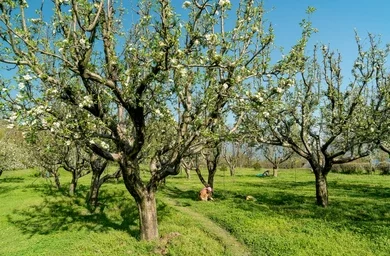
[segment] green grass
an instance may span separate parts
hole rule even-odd
[[[57,191],[46,179],[34,177],[34,170],[6,172],[0,178],[0,255],[194,255],[234,255],[229,233],[242,244],[241,250],[246,250],[253,255],[390,255],[390,177],[377,175],[356,175],[330,174],[328,178],[330,206],[326,209],[315,206],[314,175],[305,170],[280,170],[278,178],[267,177],[261,178],[255,177],[256,171],[239,169],[235,177],[226,176],[221,172],[216,175],[214,202],[200,202],[196,200],[197,193],[202,187],[195,174],[189,181],[182,175],[169,178],[166,187],[161,189],[158,194],[159,231],[163,239],[153,242],[139,242],[138,221],[136,206],[122,184],[111,183],[103,185],[101,193],[101,207],[93,214],[89,213],[85,206],[85,196],[88,190],[89,176],[81,179],[77,194],[73,199],[66,196],[66,187],[70,179],[67,173],[62,173],[61,179],[65,190]],[[228,231],[225,235],[218,234],[217,225]],[[245,201],[247,194],[255,197],[257,201]]]

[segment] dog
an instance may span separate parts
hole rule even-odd
[[[213,200],[212,195],[213,189],[208,185],[207,185],[201,190],[200,191],[198,196],[199,200],[203,201],[207,201],[209,200],[213,201],[214,199]]]

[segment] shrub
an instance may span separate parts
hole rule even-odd
[[[341,173],[341,168],[339,164],[335,165],[333,165],[331,171],[335,173]]]
[[[220,169],[220,171],[224,172],[228,171],[228,169],[226,165],[224,164],[222,164],[219,169]]]
[[[333,165],[331,171],[336,173],[349,174],[361,174],[365,173],[370,174],[375,171],[370,163],[344,163],[346,164],[341,164]]]
[[[260,163],[258,162],[257,162],[252,165],[254,166],[252,166],[255,171],[260,171],[262,167]]]
[[[383,162],[379,163],[376,167],[376,169],[378,169],[380,171],[381,175],[390,175],[390,163],[388,162]]]

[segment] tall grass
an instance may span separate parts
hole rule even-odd
[[[390,255],[390,177],[377,175],[357,175],[329,174],[330,206],[326,209],[315,206],[315,196],[314,177],[308,170],[280,170],[278,178],[267,177],[261,178],[255,176],[256,172],[249,170],[238,170],[236,177],[230,177],[227,172],[220,172],[216,175],[214,202],[201,202],[196,200],[197,192],[203,187],[195,175],[188,181],[184,174],[169,178],[166,185],[158,194],[158,209],[161,240],[153,242],[139,242],[137,211],[134,202],[121,183],[109,183],[102,186],[100,208],[93,214],[89,213],[85,206],[85,197],[88,191],[89,176],[82,178],[76,196],[71,198],[66,195],[67,188],[59,192],[48,180],[34,176],[35,170],[24,171],[6,172],[0,178],[0,255],[233,255],[225,240],[213,234],[213,228],[202,223],[202,218],[207,218],[227,230],[243,244],[252,255]],[[203,217],[195,219],[178,208],[184,208]],[[62,173],[61,180],[65,187],[70,179],[67,173]],[[247,195],[253,196],[257,201],[245,201]]]

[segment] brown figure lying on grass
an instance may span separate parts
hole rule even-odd
[[[204,201],[213,200],[212,195],[213,189],[209,186],[211,185],[206,184],[206,186],[201,190],[200,191],[198,196],[199,200]]]

